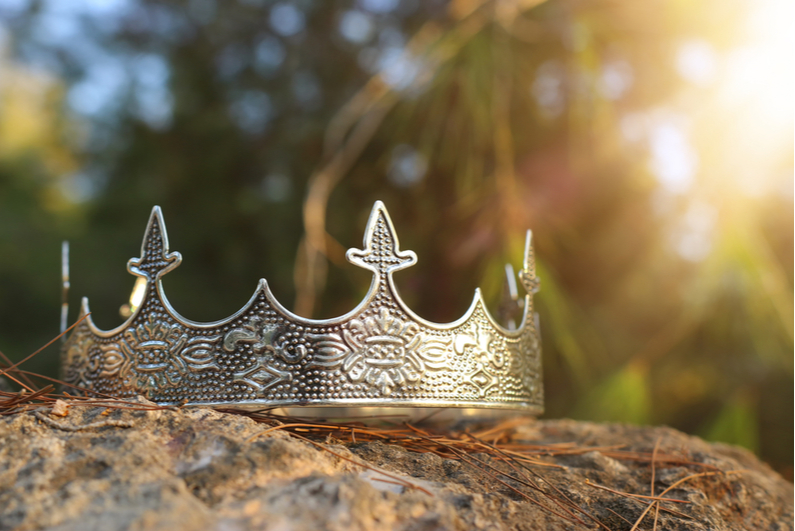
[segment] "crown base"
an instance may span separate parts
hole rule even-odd
[[[222,402],[183,404],[184,407],[195,407],[230,408],[254,411],[267,409],[281,415],[299,418],[360,420],[371,417],[375,419],[388,417],[400,421],[414,421],[433,416],[435,424],[438,418],[457,420],[467,420],[487,417],[492,419],[498,416],[538,416],[544,413],[544,407],[540,404],[492,402],[486,401],[458,402],[445,400],[417,402],[389,402],[370,400],[348,401],[316,401],[299,405],[295,401],[267,402],[236,402],[232,403]],[[160,404],[166,406],[180,406],[181,404]]]

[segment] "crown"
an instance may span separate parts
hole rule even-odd
[[[349,249],[346,256],[349,262],[373,272],[373,279],[363,302],[344,316],[326,320],[305,319],[288,311],[275,298],[264,278],[247,304],[231,317],[211,323],[194,322],[183,317],[171,307],[162,287],[162,277],[181,263],[181,254],[170,251],[161,209],[154,206],[145,232],[140,257],[129,260],[128,271],[140,279],[142,297],[124,324],[107,332],[94,326],[86,297],[82,300],[81,318],[62,349],[63,380],[74,389],[122,398],[142,395],[159,404],[252,407],[322,406],[341,407],[443,407],[517,409],[535,413],[543,412],[540,339],[531,296],[538,288],[530,231],[527,235],[524,262],[519,277],[526,291],[520,327],[505,329],[490,316],[478,288],[468,312],[454,323],[432,324],[411,311],[400,297],[393,280],[393,273],[417,263],[415,252],[401,250],[390,216],[380,200],[374,205],[366,227],[363,249]]]

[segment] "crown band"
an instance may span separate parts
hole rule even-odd
[[[344,408],[481,408],[519,410],[536,414],[543,412],[540,340],[531,298],[538,285],[528,231],[524,263],[519,277],[526,291],[522,321],[518,329],[509,331],[493,321],[478,290],[466,315],[451,324],[432,324],[413,313],[399,297],[391,274],[417,263],[413,251],[401,251],[390,217],[381,201],[375,204],[366,227],[363,250],[349,249],[347,260],[374,273],[366,298],[352,311],[341,317],[325,320],[309,320],[290,313],[274,298],[264,278],[245,307],[229,318],[209,324],[184,319],[169,305],[160,278],[181,263],[180,253],[170,252],[160,207],[154,207],[146,229],[140,257],[129,260],[128,271],[144,280],[145,290],[142,301],[123,325],[111,331],[98,330],[89,315],[75,327],[62,352],[63,380],[73,387],[117,397],[142,395],[162,405],[230,406],[255,408],[305,406]],[[81,317],[89,314],[88,300],[82,299]]]

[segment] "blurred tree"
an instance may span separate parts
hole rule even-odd
[[[787,35],[777,24],[778,2],[710,1],[696,3],[551,0],[417,2],[409,0],[307,1],[122,0],[103,2],[21,1],[0,10],[16,61],[54,77],[51,99],[37,101],[34,114],[0,136],[21,143],[27,129],[38,131],[31,158],[0,153],[5,166],[2,231],[38,231],[7,238],[1,272],[15,291],[2,297],[3,347],[17,357],[53,330],[29,315],[57,315],[57,285],[50,296],[41,278],[56,278],[58,238],[73,239],[73,291],[90,297],[98,324],[109,328],[131,282],[122,266],[136,251],[151,204],[163,205],[174,249],[184,253],[184,266],[165,280],[173,304],[190,319],[209,320],[232,314],[249,297],[259,276],[266,276],[278,297],[306,316],[324,317],[350,310],[367,288],[367,275],[344,263],[344,249],[358,244],[372,200],[385,200],[406,247],[418,252],[420,265],[397,276],[404,298],[421,315],[441,322],[461,315],[478,283],[496,304],[504,261],[519,262],[524,228],[534,228],[544,287],[538,299],[544,334],[548,415],[666,424],[754,448],[781,470],[791,466],[793,367],[792,111],[782,120],[791,103],[791,79],[775,79],[775,67],[759,59],[792,51],[766,35]],[[3,119],[19,110],[3,101]]]
[[[42,337],[57,335],[58,326],[52,316],[59,304],[57,271],[59,260],[57,250],[62,236],[72,234],[83,224],[82,214],[64,193],[65,180],[62,176],[72,173],[79,167],[79,160],[67,138],[81,135],[81,130],[63,116],[63,86],[54,78],[10,62],[0,48],[0,270],[4,280],[0,285],[0,321],[3,325],[2,337],[19,352],[30,351],[41,345]],[[34,369],[52,366],[52,361],[34,360],[30,366]]]

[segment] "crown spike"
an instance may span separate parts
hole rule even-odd
[[[369,217],[364,237],[362,250],[353,248],[348,250],[346,257],[351,263],[372,271],[379,275],[383,278],[395,271],[409,267],[417,262],[416,254],[412,251],[401,251],[399,247],[399,241],[392,222],[384,204],[380,201],[376,201]]]
[[[536,275],[536,267],[532,242],[532,231],[528,230],[526,234],[524,257],[522,270],[519,273],[519,277],[526,292],[530,294],[538,292],[540,288],[540,281]]]
[[[81,304],[79,317],[81,318],[85,315],[89,314],[90,312],[89,305],[89,301],[88,297],[82,297],[81,300]]]
[[[160,206],[155,206],[152,210],[141,247],[141,257],[128,260],[128,271],[134,275],[145,278],[149,282],[157,281],[165,274],[178,266],[181,262],[181,255],[177,252],[169,253],[169,247],[167,233]]]

